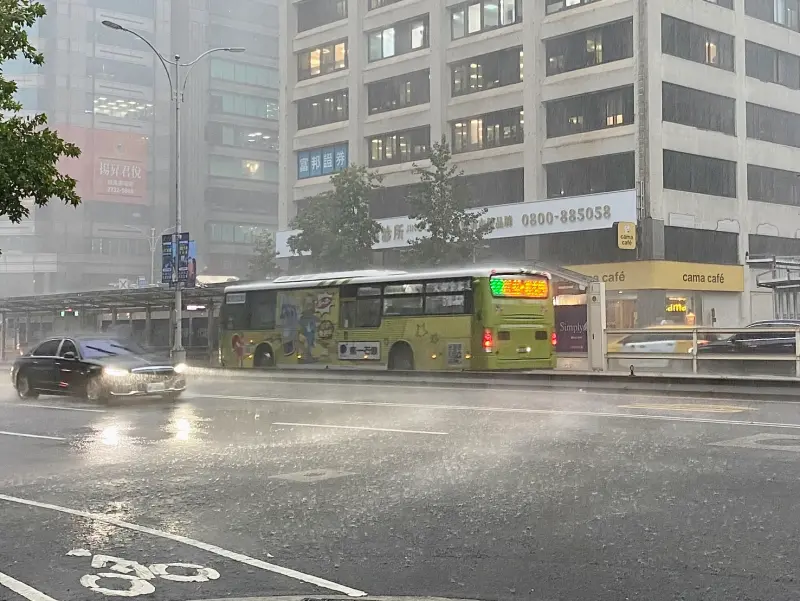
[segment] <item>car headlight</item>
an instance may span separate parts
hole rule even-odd
[[[103,374],[110,377],[123,377],[129,375],[129,371],[124,369],[109,367],[103,368]]]
[[[177,364],[174,368],[175,373],[179,374],[183,374],[187,372],[188,370],[188,365],[184,363]]]

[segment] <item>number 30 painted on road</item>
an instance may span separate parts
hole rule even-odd
[[[218,579],[221,574],[212,568],[190,563],[169,563],[153,564],[148,567],[133,561],[105,555],[93,555],[91,565],[95,568],[107,568],[113,571],[96,574],[88,574],[81,577],[80,582],[84,587],[107,596],[132,597],[155,593],[155,586],[149,581],[157,578],[176,582],[193,583],[199,583]],[[104,587],[99,584],[101,579],[115,579],[125,581],[124,588],[110,588]],[[181,568],[185,570],[194,570],[195,574],[174,574],[169,572],[170,568]],[[72,556],[87,556],[92,554],[88,551],[79,549],[68,552]]]

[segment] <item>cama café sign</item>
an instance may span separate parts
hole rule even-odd
[[[490,206],[482,218],[492,222],[494,229],[486,238],[494,239],[610,228],[616,222],[636,222],[636,194],[635,190],[616,192],[511,204]],[[378,220],[382,228],[378,243],[372,248],[379,250],[403,247],[420,235],[414,220],[404,216]],[[276,234],[276,249],[280,257],[292,256],[287,239],[297,231],[281,231]]]

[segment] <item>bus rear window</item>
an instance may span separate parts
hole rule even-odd
[[[509,276],[491,277],[489,284],[493,297],[501,297],[527,299],[545,299],[549,298],[550,292],[550,283],[548,279],[544,278],[529,278]]]

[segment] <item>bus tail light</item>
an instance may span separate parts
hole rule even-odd
[[[551,344],[554,348],[557,344],[557,334],[554,330],[551,334]]]
[[[489,353],[493,352],[494,342],[494,338],[491,329],[485,327],[483,334],[482,344],[484,352]]]

